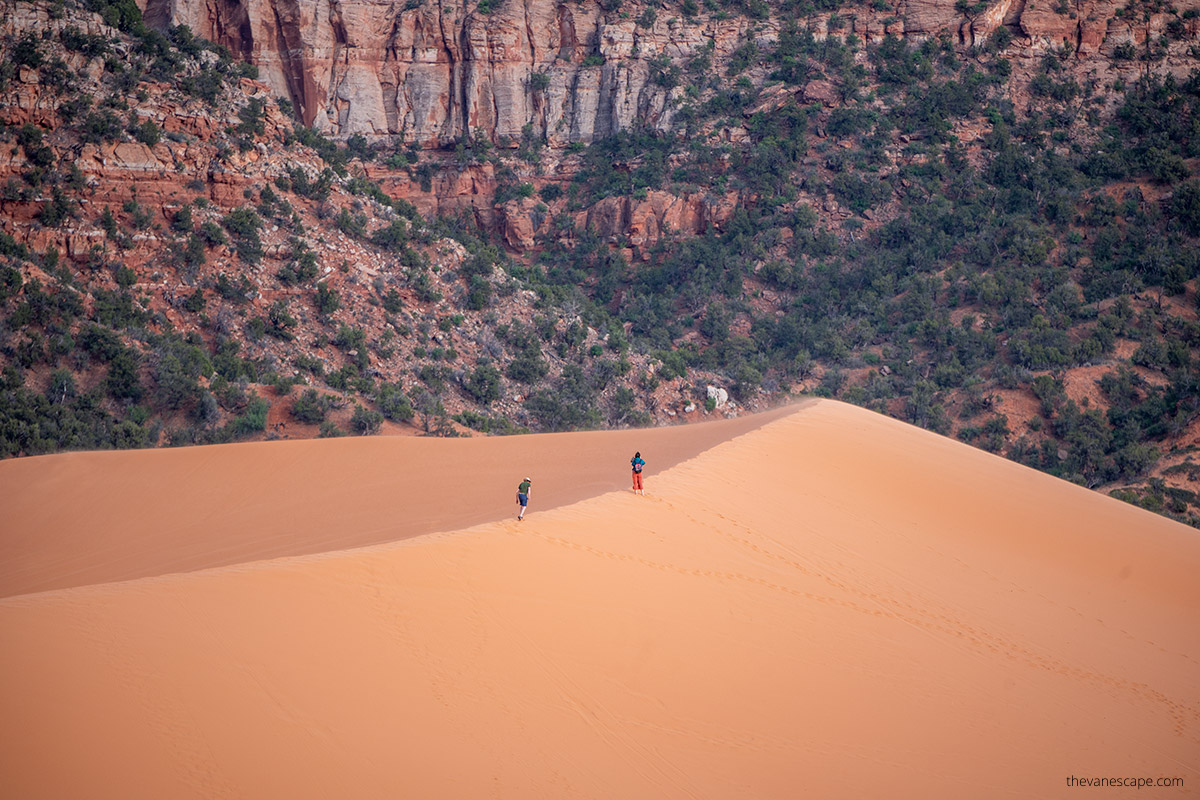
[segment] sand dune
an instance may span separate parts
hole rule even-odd
[[[629,458],[639,449],[655,453],[648,474],[660,471],[785,413],[782,409],[765,414],[682,427],[481,439],[373,438],[266,442],[151,451],[89,452],[0,461],[0,507],[6,510],[0,529],[0,597],[382,543],[432,532],[454,530],[515,515],[515,487],[526,474],[536,478],[533,509],[545,510],[627,486]]]
[[[1182,778],[1183,787],[1091,790],[1107,796],[1171,797],[1194,794],[1200,783],[1200,537],[1191,529],[884,417],[822,400],[693,444],[693,456],[649,477],[645,499],[625,491],[592,493],[516,522],[505,520],[353,550],[308,554],[0,599],[0,783],[10,797],[475,798],[1066,797],[1090,791],[1068,786],[1068,778]],[[299,499],[259,461],[206,503],[226,510],[219,530],[193,525],[194,554],[230,556],[238,534],[260,543],[284,536],[253,528]],[[321,489],[306,515],[291,516],[289,533],[308,544],[335,540],[336,515],[314,506],[354,494],[344,524],[355,532],[415,500],[356,489],[349,479]],[[111,509],[99,524],[50,478],[61,462],[45,458],[43,480],[23,484],[72,526],[57,533],[56,546],[72,547],[122,521]],[[207,469],[212,450],[194,450],[156,464],[163,495],[138,498],[137,514],[179,525],[189,511],[167,490]],[[397,447],[470,446],[472,481],[510,493],[509,440],[402,442]],[[535,441],[540,466],[575,487],[596,456],[577,435]],[[374,441],[293,445],[288,461],[356,470],[355,444],[364,460],[385,458]],[[87,573],[82,559],[47,551],[7,574],[10,587]],[[447,502],[456,462],[415,450],[390,458],[438,465],[420,500]],[[204,563],[168,549],[151,557],[153,570]],[[461,502],[464,527],[481,507]],[[641,445],[652,466],[666,461]],[[121,552],[136,563],[136,540]]]

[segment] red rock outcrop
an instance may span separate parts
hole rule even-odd
[[[608,242],[616,244],[623,238],[627,240],[635,258],[648,258],[650,247],[661,237],[676,234],[691,236],[702,233],[711,228],[721,230],[737,208],[738,196],[735,191],[721,197],[701,193],[679,196],[663,191],[650,191],[641,199],[627,196],[606,198],[577,215],[576,223],[581,228],[590,228]]]
[[[958,10],[956,0],[909,0],[898,5],[905,34],[922,38],[947,32],[957,37],[959,44],[980,45],[999,27],[1005,26],[1023,40],[1019,43],[1032,54],[1039,55],[1049,49],[1064,50],[1082,61],[1098,55],[1109,58],[1117,46],[1125,44],[1144,46],[1148,36],[1153,41],[1164,33],[1167,25],[1175,15],[1158,11],[1144,18],[1141,10],[1123,11],[1129,4],[1115,0],[1001,0],[987,4],[983,10],[963,13]],[[1173,7],[1181,16],[1190,10],[1200,10],[1200,0],[1184,0]]]
[[[475,2],[452,4],[366,0],[141,0],[150,25],[183,24],[257,65],[275,95],[293,100],[304,123],[335,136],[389,137],[435,149],[480,134],[498,144],[532,134],[552,148],[592,141],[632,127],[670,131],[685,87],[663,75],[663,64],[682,65],[709,46],[712,69],[720,71],[735,49],[752,37],[764,49],[776,38],[779,20],[752,20],[743,15],[699,15],[690,19],[663,9],[654,16],[638,5],[608,12],[594,0],[502,0],[483,13]],[[857,8],[839,13],[839,33],[852,32],[869,42],[891,34],[921,39],[949,34],[958,45],[981,45],[1002,26],[1014,35],[1012,56],[1018,63],[1053,49],[1073,55],[1082,71],[1104,79],[1110,71],[1135,68],[1134,62],[1111,62],[1118,46],[1157,42],[1175,15],[1124,13],[1117,0],[1001,0],[963,12],[955,0],[900,0],[893,10]],[[834,103],[832,87],[817,80],[802,93],[807,102]],[[816,38],[830,35],[831,17],[825,15],[805,22]],[[1164,67],[1185,74],[1192,59],[1178,59]],[[1182,0],[1176,12],[1200,9],[1200,0]]]
[[[494,141],[520,137],[526,124],[552,145],[592,140],[638,124],[666,130],[674,117],[672,99],[684,89],[656,82],[652,60],[663,56],[677,63],[712,41],[715,61],[737,48],[751,21],[743,17],[689,24],[665,14],[645,27],[628,14],[605,12],[596,2],[569,3],[553,0],[502,3],[485,15],[475,7],[411,2],[267,0],[145,0],[145,17],[152,24],[186,24],[199,35],[225,45],[259,66],[261,75],[278,95],[295,101],[306,124],[337,135],[389,135],[430,146],[455,142],[479,129]]]
[[[379,0],[139,0],[151,25],[184,24],[253,63],[275,95],[292,99],[304,123],[341,139],[359,133],[371,140],[404,141],[432,152],[473,137],[504,148],[525,139],[545,146],[540,175],[565,185],[575,172],[566,148],[634,128],[671,132],[687,88],[687,64],[695,56],[709,53],[712,72],[723,75],[734,51],[752,39],[761,53],[771,51],[783,19],[752,20],[744,14],[701,14],[689,18],[671,9],[629,4],[608,11],[595,0],[498,0],[481,12],[477,0],[455,3]],[[1005,55],[1013,63],[1016,105],[1030,102],[1022,87],[1049,51],[1064,53],[1076,74],[1107,84],[1136,77],[1141,61],[1113,57],[1123,45],[1140,49],[1161,39],[1169,23],[1200,7],[1200,0],[1181,0],[1175,14],[1123,12],[1122,0],[998,0],[962,11],[956,0],[900,0],[890,9],[853,8],[813,17],[803,22],[816,39],[853,33],[870,44],[892,34],[916,40],[947,36],[958,46],[982,46],[1003,27],[1011,36]],[[509,247],[522,251],[548,232],[536,200],[494,208],[495,173],[491,164],[450,165],[443,159],[429,192],[418,191],[410,175],[368,168],[386,189],[410,198],[424,214],[471,212],[482,226],[501,232]],[[696,231],[722,223],[709,198],[691,196],[669,200],[652,193],[642,199],[607,200],[575,214],[577,221],[643,251],[667,230]],[[750,110],[767,110],[792,99],[834,107],[842,101],[835,77],[815,76],[805,87],[769,86]],[[1181,41],[1154,69],[1185,75],[1195,64]],[[750,133],[735,121],[715,131],[723,143],[745,144]],[[764,81],[771,67],[758,64],[746,73],[756,85]],[[1185,20],[1194,39],[1200,18]]]

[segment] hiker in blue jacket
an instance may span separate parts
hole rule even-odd
[[[634,456],[631,460],[633,487],[633,491],[644,496],[644,491],[642,477],[642,472],[646,462],[641,457],[640,452],[636,452]]]

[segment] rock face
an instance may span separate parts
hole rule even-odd
[[[560,207],[547,214],[535,199],[494,205],[498,174],[490,163],[448,158],[450,148],[467,140],[489,142],[501,152],[514,152],[520,143],[536,143],[544,156],[536,168],[517,165],[517,182],[569,184],[580,166],[568,147],[635,129],[680,135],[679,110],[689,98],[689,63],[699,57],[706,74],[725,76],[730,63],[752,43],[760,54],[772,52],[786,20],[777,13],[763,20],[729,13],[684,16],[679,9],[627,2],[616,9],[610,0],[490,0],[481,12],[479,0],[138,0],[150,25],[183,24],[255,65],[275,96],[291,99],[304,123],[338,139],[360,134],[373,141],[408,142],[441,168],[418,192],[414,173],[367,168],[384,189],[410,199],[424,214],[469,215],[483,228],[500,234],[509,248],[520,253],[555,235]],[[1136,78],[1140,62],[1130,55],[1171,38],[1176,47],[1155,69],[1185,75],[1196,64],[1182,46],[1198,36],[1200,0],[1180,0],[1176,12],[1125,12],[1124,0],[993,0],[961,10],[958,0],[898,0],[891,8],[856,6],[799,20],[815,39],[853,34],[869,45],[891,35],[918,41],[947,37],[955,47],[981,46],[1001,32],[1014,75],[1013,103],[1019,108],[1030,101],[1025,87],[1049,51],[1060,55],[1068,71],[1102,86]],[[720,230],[746,197],[652,191],[633,197],[609,197],[571,214],[580,229],[590,228],[638,261],[665,235]],[[768,82],[771,65],[763,61],[739,74],[763,89],[743,118],[794,101],[830,109],[843,103],[837,75],[818,75],[801,86]],[[729,118],[714,131],[722,143],[738,147],[751,143],[749,127]],[[823,137],[827,111],[816,118],[814,130]],[[848,216],[828,197],[824,210]],[[865,64],[869,54],[860,48],[855,60]]]
[[[1145,45],[1148,36],[1152,41],[1163,34],[1172,16],[1160,10],[1145,17],[1141,10],[1124,15],[1120,12],[1128,5],[1124,0],[1002,0],[987,3],[982,11],[964,15],[956,9],[956,0],[911,0],[901,4],[905,34],[923,37],[949,32],[962,44],[982,44],[998,27],[1005,26],[1016,36],[1023,37],[1034,55],[1050,49],[1063,50],[1081,60],[1100,54],[1108,58],[1120,44]],[[1185,0],[1176,6],[1178,14],[1200,9],[1200,0]]]
[[[612,244],[622,237],[626,238],[636,257],[648,258],[649,250],[661,237],[673,233],[682,233],[690,236],[702,233],[710,227],[722,230],[737,208],[737,193],[712,197],[704,192],[680,197],[665,191],[650,191],[641,199],[626,196],[605,198],[578,215],[576,222],[580,228],[590,228]]]
[[[335,136],[393,137],[435,148],[481,132],[494,143],[532,133],[552,147],[594,140],[634,126],[668,131],[683,87],[662,78],[663,59],[680,66],[708,45],[716,69],[750,36],[765,44],[777,36],[776,20],[753,21],[742,15],[686,19],[664,7],[651,21],[637,5],[607,12],[593,0],[498,0],[486,14],[473,1],[436,3],[418,0],[139,0],[150,25],[187,24],[199,35],[220,43],[255,65],[276,94],[294,101],[305,123]],[[982,44],[998,27],[1008,27],[1028,56],[1063,47],[1080,59],[1110,55],[1119,44],[1141,45],[1161,35],[1169,17],[1164,13],[1119,15],[1119,0],[999,0],[976,12],[961,13],[953,0],[899,0],[892,11],[858,8],[841,14],[852,32],[869,42],[891,34],[921,39],[948,34],[960,44]],[[819,16],[808,25],[818,40],[829,34],[829,20]],[[1179,13],[1200,7],[1200,0],[1181,0]],[[813,86],[811,100],[826,101],[822,86]]]
[[[255,65],[275,96],[291,99],[304,123],[338,139],[360,134],[370,139],[409,143],[443,166],[419,191],[414,172],[366,168],[385,190],[410,199],[425,215],[471,216],[480,227],[498,233],[511,251],[524,253],[557,236],[560,213],[529,197],[496,205],[497,173],[490,162],[448,160],[448,149],[470,138],[513,152],[520,142],[536,142],[545,154],[537,170],[518,165],[515,180],[567,188],[580,165],[567,148],[634,129],[679,133],[677,114],[688,95],[689,61],[702,57],[710,74],[724,75],[736,52],[752,42],[762,54],[772,50],[785,20],[777,15],[756,21],[743,14],[701,14],[688,18],[677,9],[628,2],[615,9],[611,0],[493,0],[481,12],[478,0],[140,0],[149,25],[183,24]],[[1022,88],[1048,51],[1062,54],[1069,70],[1102,84],[1134,78],[1138,62],[1127,54],[1159,41],[1189,8],[1200,9],[1200,0],[1181,0],[1176,14],[1123,12],[1123,0],[996,0],[961,11],[957,0],[899,0],[890,8],[857,6],[800,21],[816,39],[853,34],[869,44],[897,35],[915,41],[948,37],[956,47],[981,46],[1001,31],[1017,85],[1012,98],[1018,108],[1029,100]],[[682,194],[653,190],[636,196],[610,197],[570,213],[578,230],[591,229],[636,262],[644,259],[664,236],[722,230],[745,197],[704,193]],[[766,86],[744,116],[795,101],[831,109],[842,103],[837,77],[820,75],[798,87],[779,83]],[[749,143],[749,129],[732,118],[715,131],[722,142],[738,147]],[[1195,62],[1168,60],[1157,67],[1185,75]],[[757,86],[766,82],[771,67],[759,64],[746,73]],[[1185,38],[1196,39],[1200,16],[1187,17]],[[823,205],[827,212],[847,216],[830,196]],[[825,113],[815,120],[815,131],[824,137]]]
[[[566,3],[555,0],[507,0],[485,15],[472,4],[357,0],[146,0],[145,17],[152,25],[187,24],[196,34],[220,43],[255,64],[276,93],[295,101],[305,123],[335,135],[390,135],[430,147],[453,142],[480,129],[493,141],[519,138],[527,125],[550,145],[589,141],[631,126],[636,121],[652,128],[666,129],[672,121],[671,96],[683,90],[656,80],[652,60],[663,56],[678,63],[711,40],[716,59],[736,48],[750,21],[740,17],[709,26],[662,18],[646,27],[590,2]]]

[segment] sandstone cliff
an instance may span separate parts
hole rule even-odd
[[[392,135],[429,146],[454,142],[479,129],[494,141],[520,137],[526,124],[552,145],[594,140],[637,123],[665,129],[671,125],[671,90],[652,82],[650,62],[656,58],[681,59],[712,40],[719,54],[735,47],[749,23],[744,17],[717,24],[686,24],[665,14],[645,28],[629,16],[606,12],[596,3],[566,3],[549,0],[508,1],[485,15],[472,4],[268,0],[264,2],[148,0],[144,15],[153,24],[187,24],[199,35],[220,43],[258,65],[275,92],[296,102],[304,123],[334,134]]]
[[[516,180],[568,184],[576,168],[566,149],[631,129],[681,135],[680,112],[713,92],[687,83],[725,74],[730,63],[749,48],[768,53],[778,40],[787,15],[774,12],[761,19],[704,8],[689,18],[679,6],[624,5],[607,1],[505,0],[492,4],[362,0],[141,0],[151,26],[185,25],[255,65],[275,96],[291,100],[302,123],[341,140],[358,133],[373,142],[405,142],[426,152],[439,168],[423,191],[410,172],[372,169],[372,177],[432,215],[469,213],[485,229],[497,232],[514,252],[526,251],[550,231],[553,215],[534,211],[535,203],[493,204],[498,178],[490,163],[449,162],[437,153],[476,138],[511,154],[522,142],[537,142],[544,156],[536,167],[515,163]],[[816,40],[851,34],[870,44],[890,35],[917,41],[940,37],[961,48],[983,47],[993,35],[1002,35],[1013,72],[1009,99],[1020,108],[1030,103],[1028,85],[1046,53],[1059,53],[1078,80],[1102,87],[1128,83],[1144,69],[1137,56],[1149,46],[1164,49],[1153,68],[1183,76],[1196,65],[1186,45],[1200,36],[1200,0],[1184,0],[1177,8],[1126,6],[1114,0],[1000,0],[963,9],[955,0],[898,0],[893,7],[858,5],[806,16],[799,22]],[[579,227],[593,226],[608,242],[625,241],[635,259],[665,231],[698,232],[726,221],[740,199],[696,194],[675,198],[612,199],[572,214]],[[839,105],[838,75],[817,75],[794,94],[798,102]],[[777,85],[745,113],[790,100],[792,93]],[[747,128],[734,121],[718,133],[723,141],[736,145],[748,141]],[[770,69],[760,62],[741,75],[757,88],[768,81]],[[1168,47],[1165,32],[1182,23]],[[854,62],[863,65],[868,55],[860,48]],[[708,64],[706,72],[688,71],[696,63]]]
[[[671,130],[676,99],[685,89],[656,82],[656,63],[681,63],[711,46],[713,64],[722,64],[748,38],[769,42],[777,33],[778,17],[755,22],[743,14],[702,14],[688,19],[671,5],[650,16],[643,7],[556,0],[505,0],[484,14],[475,3],[398,2],[371,0],[139,0],[151,25],[183,24],[257,65],[275,93],[296,103],[304,123],[334,135],[391,136],[433,147],[481,130],[493,142],[519,138],[527,125],[551,147],[594,140],[634,126]],[[898,0],[894,10],[854,6],[838,12],[839,28],[869,41],[891,33],[920,39],[948,33],[963,45],[981,44],[1002,25],[1016,37],[1016,56],[1035,57],[1052,48],[1068,50],[1080,62],[1109,57],[1120,44],[1139,46],[1157,39],[1174,16],[1165,9],[1123,14],[1117,1],[998,0],[979,11],[961,12],[953,0]],[[808,22],[818,39],[827,34],[830,14]],[[1080,64],[1081,71],[1107,72],[1107,60]],[[1183,0],[1175,12],[1200,9],[1200,0]],[[1200,19],[1187,20],[1193,37]]]

